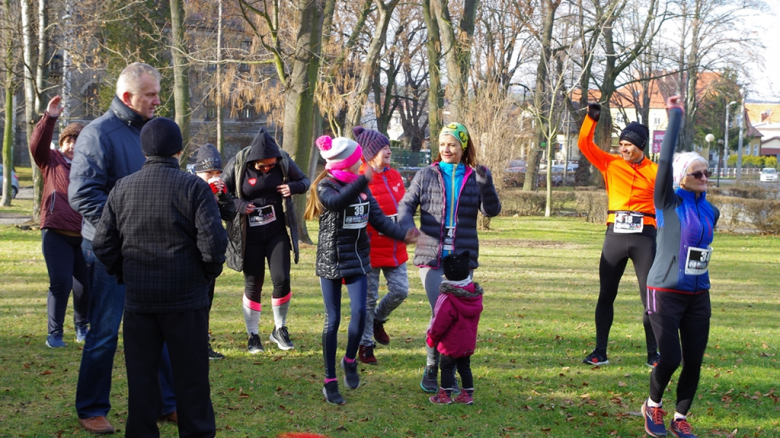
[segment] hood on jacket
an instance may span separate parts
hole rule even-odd
[[[280,158],[282,157],[279,146],[273,137],[266,132],[264,128],[261,128],[250,145],[250,151],[247,157],[247,163],[263,159],[274,158]]]
[[[452,304],[458,311],[462,315],[466,317],[474,317],[479,315],[482,310],[482,300],[483,290],[479,284],[475,282],[465,287],[459,287],[451,284],[443,283],[440,286],[440,293],[450,295]]]

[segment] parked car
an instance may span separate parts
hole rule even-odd
[[[763,168],[760,173],[760,182],[778,182],[778,174],[776,169],[772,168]]]
[[[564,165],[562,163],[560,164],[554,164],[552,167],[552,171],[555,173],[563,173],[564,169]],[[567,171],[569,172],[573,172],[578,168],[578,164],[577,163],[569,162],[567,167]]]
[[[411,182],[418,171],[422,169],[422,167],[399,167],[397,169],[401,176],[405,187],[408,188]]]
[[[12,198],[16,197],[19,191],[19,182],[16,174],[13,170],[11,173],[12,194]],[[3,171],[3,166],[4,165],[0,164],[0,175],[2,175]],[[4,183],[3,186],[4,188]]]

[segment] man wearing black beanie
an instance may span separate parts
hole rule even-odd
[[[591,103],[579,134],[578,145],[582,153],[603,175],[608,197],[608,208],[607,227],[599,265],[600,289],[595,312],[596,332],[596,348],[582,361],[589,365],[608,365],[607,350],[609,334],[614,316],[613,305],[617,295],[619,284],[628,260],[632,260],[637,278],[644,311],[646,304],[646,289],[647,277],[655,256],[656,248],[656,225],[653,198],[657,168],[657,164],[646,158],[644,152],[649,135],[648,128],[637,122],[630,123],[620,134],[619,155],[612,155],[599,148],[593,141],[594,131],[600,116],[601,106],[596,103]],[[643,312],[643,321],[646,338],[647,356],[647,365],[653,367],[658,361],[657,344],[647,312]]]
[[[174,378],[179,432],[180,436],[214,437],[215,422],[210,397],[207,328],[210,283],[221,273],[228,239],[211,189],[205,181],[179,169],[179,157],[182,151],[182,136],[176,122],[165,118],[155,118],[146,123],[140,134],[141,148],[147,159],[141,170],[118,181],[109,195],[95,233],[93,244],[95,255],[106,267],[107,272],[126,285],[124,309],[124,339],[129,396],[126,436],[155,436],[159,434],[157,426],[159,394],[151,389],[157,386],[159,366],[164,342],[168,347]]]

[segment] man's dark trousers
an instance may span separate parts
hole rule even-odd
[[[214,414],[210,398],[209,370],[207,329],[208,309],[204,307],[199,309],[177,313],[136,313],[125,310],[123,335],[125,351],[129,392],[128,418],[126,426],[126,437],[159,437],[159,431],[156,423],[160,409],[159,391],[149,390],[159,386],[158,375],[163,344],[167,344],[174,377],[179,433],[179,437],[214,437],[216,432]]]

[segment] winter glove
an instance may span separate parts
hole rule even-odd
[[[601,107],[599,103],[588,103],[588,114],[591,119],[592,119],[596,122],[598,122],[600,117]]]
[[[427,345],[431,348],[434,348],[435,344],[433,340],[430,335],[428,335],[426,341]]]

